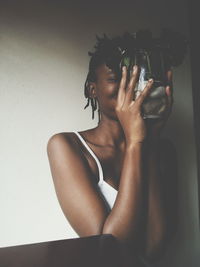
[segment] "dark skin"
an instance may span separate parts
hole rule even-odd
[[[103,169],[105,181],[118,190],[116,201],[111,211],[108,210],[97,189],[98,177],[98,169],[94,160],[74,133],[59,133],[50,138],[48,145],[48,155],[53,179],[58,199],[65,216],[80,237],[101,234],[111,234],[116,237],[119,242],[135,249],[140,247],[140,253],[144,255],[149,261],[157,259],[162,253],[175,228],[176,222],[171,219],[176,213],[176,169],[174,148],[170,142],[161,140],[160,134],[170,114],[172,106],[172,88],[168,85],[165,90],[168,97],[168,107],[162,120],[152,122],[143,120],[141,113],[141,106],[151,89],[153,81],[149,81],[143,92],[135,100],[134,89],[138,78],[139,72],[137,65],[133,71],[129,81],[127,79],[127,69],[123,69],[120,82],[116,76],[106,65],[102,64],[96,69],[97,80],[90,84],[89,91],[90,97],[97,98],[101,114],[101,120],[97,127],[85,131],[79,132],[100,160]],[[170,85],[172,80],[172,73],[168,71],[167,76]]]

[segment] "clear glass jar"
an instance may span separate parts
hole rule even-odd
[[[137,64],[140,68],[140,73],[138,82],[135,89],[136,99],[139,94],[143,91],[149,79],[153,77],[154,81],[153,86],[150,93],[145,100],[142,105],[142,111],[144,119],[149,118],[153,119],[162,117],[166,109],[167,105],[167,96],[165,91],[166,83],[166,70],[163,59],[162,54],[158,48],[150,52],[145,51],[144,49],[141,49],[136,52],[135,60],[134,64]]]

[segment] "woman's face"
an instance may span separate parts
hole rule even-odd
[[[104,114],[111,119],[117,119],[117,116],[115,112],[116,102],[117,104],[117,98],[119,87],[120,79],[117,75],[116,73],[115,73],[104,64],[101,64],[96,70],[96,82],[93,83],[96,91],[96,96],[99,104],[100,112]]]

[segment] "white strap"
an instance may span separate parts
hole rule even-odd
[[[73,131],[79,138],[82,142],[84,145],[88,150],[95,160],[97,164],[99,172],[99,180],[98,184],[102,183],[104,181],[103,178],[103,172],[102,167],[99,160],[95,154],[83,138],[78,132],[74,131]]]

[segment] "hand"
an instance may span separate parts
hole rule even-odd
[[[158,119],[146,119],[147,137],[149,139],[154,139],[154,140],[159,138],[162,130],[164,127],[171,113],[173,102],[173,97],[172,75],[172,71],[168,71],[167,74],[167,80],[168,86],[166,86],[166,90],[167,102],[167,106],[164,113],[162,118]]]
[[[129,82],[127,86],[127,70],[124,65],[117,98],[116,113],[123,129],[127,143],[142,143],[146,136],[146,128],[144,120],[141,115],[141,106],[144,100],[149,93],[153,83],[153,80],[149,80],[146,86],[140,95],[135,100],[134,90],[139,74],[138,67],[134,66],[132,74]]]

